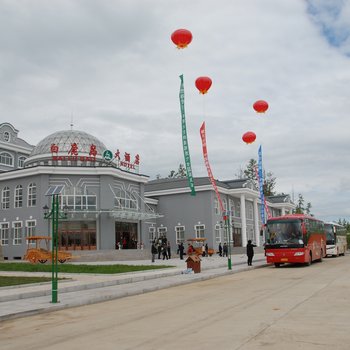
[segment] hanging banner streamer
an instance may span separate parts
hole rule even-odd
[[[186,171],[190,189],[191,189],[191,195],[195,196],[196,195],[193,177],[192,173],[190,156],[187,136],[186,123],[185,115],[184,98],[184,92],[183,75],[180,75],[180,79],[181,81],[179,97],[180,101],[180,105],[182,120],[182,138],[183,148],[185,163]]]
[[[208,174],[209,178],[217,196],[217,197],[220,207],[221,212],[224,213],[224,209],[222,201],[216,185],[216,183],[212,173],[208,158],[206,140],[205,123],[204,121],[200,129],[200,133],[202,142],[203,155]]]
[[[265,215],[264,206],[266,206],[266,204],[263,191],[263,179],[262,160],[262,148],[260,144],[258,151],[258,174],[257,179],[258,177],[260,195],[261,207],[261,217],[262,223],[264,226],[265,222]]]

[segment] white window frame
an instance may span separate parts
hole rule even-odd
[[[164,227],[162,226],[157,228],[158,238],[163,237],[161,236],[166,237],[167,237],[167,227]]]
[[[114,207],[118,209],[125,209],[129,210],[138,211],[139,209],[139,204],[137,198],[131,193],[123,189],[117,189],[117,193],[115,197],[115,202]]]
[[[8,222],[1,222],[0,225],[0,244],[1,246],[5,246],[9,245],[10,233],[10,223]],[[6,226],[8,227],[5,227]]]
[[[227,201],[224,197],[222,201],[223,203],[224,211],[227,211]]]
[[[14,208],[22,208],[23,206],[23,187],[22,185],[18,185],[15,187],[14,196]]]
[[[221,226],[218,222],[214,227],[215,237],[215,241],[217,244],[221,242]]]
[[[239,218],[241,217],[241,205],[239,201],[236,206],[236,209],[233,214],[234,214],[234,217]]]
[[[18,159],[18,168],[22,168],[24,167],[24,163],[27,158],[23,156],[20,156]]]
[[[36,235],[36,231],[37,221],[34,219],[30,220],[26,220],[25,223],[25,227],[26,237],[31,237]],[[34,223],[33,224],[33,225],[30,224]]]
[[[252,220],[253,220],[254,216],[253,218],[253,203],[249,202],[247,203],[247,207],[248,207],[246,212],[248,213],[246,215],[247,219]]]
[[[205,225],[203,224],[198,224],[194,226],[195,234],[196,238],[205,238]]]
[[[37,202],[37,194],[36,190],[37,188],[35,183],[31,183],[28,185],[27,192],[27,206],[30,207],[35,207]]]
[[[183,225],[177,225],[179,226],[175,226],[175,230],[176,244],[184,243],[185,241],[185,226]]]
[[[1,154],[0,152],[0,164],[3,165],[11,167],[15,166],[14,165],[14,158],[10,153],[6,152],[2,152]]]
[[[150,226],[149,229],[149,242],[151,243],[157,238],[156,235],[156,227],[152,226]]]
[[[9,132],[7,131],[5,131],[4,134],[4,141],[6,142],[10,142],[11,138],[11,136]]]
[[[21,245],[22,243],[22,238],[23,222],[21,221],[15,221],[13,222],[12,222],[13,240],[13,245]],[[15,225],[17,224],[20,224],[20,226]]]
[[[214,201],[214,210],[216,215],[220,215],[219,207],[219,203],[217,198],[215,198]]]
[[[67,187],[69,188],[65,188],[64,193],[61,197],[61,210],[65,206],[67,206],[69,210],[78,210],[76,211],[85,210],[89,210],[93,211],[97,209],[97,198],[96,194],[91,194],[87,193],[81,188],[71,187]]]
[[[6,187],[2,189],[1,194],[1,209],[5,210],[10,208],[10,189],[7,185]],[[6,193],[6,197],[5,195]]]

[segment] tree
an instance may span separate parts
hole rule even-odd
[[[312,206],[310,202],[307,203],[305,208],[304,204],[305,202],[305,201],[302,194],[299,193],[298,196],[298,202],[296,207],[294,211],[294,213],[299,214],[305,214],[313,216],[313,214],[311,214],[311,208]]]
[[[179,164],[179,167],[177,171],[173,170],[172,169],[167,177],[168,178],[183,178],[187,177],[186,169],[185,168],[183,164]]]
[[[263,186],[263,191],[265,196],[270,196],[275,195],[275,193],[274,189],[276,185],[276,177],[274,177],[272,172],[267,172],[263,169],[263,179],[264,177]],[[244,177],[254,181],[255,185],[259,188],[259,185],[258,180],[256,174],[258,167],[257,161],[254,159],[250,159],[245,169],[242,174],[242,169],[240,169],[240,174],[244,176]],[[243,176],[242,177],[239,178],[243,178]]]

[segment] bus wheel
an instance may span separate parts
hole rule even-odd
[[[323,250],[321,250],[321,254],[320,257],[319,262],[322,262],[323,258]]]
[[[312,255],[310,252],[309,257],[309,259],[306,264],[306,266],[310,266],[312,262]]]
[[[275,267],[278,268],[279,268],[281,264],[279,263],[274,263]]]

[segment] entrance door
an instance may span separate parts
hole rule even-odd
[[[115,245],[122,249],[136,249],[137,247],[137,223],[120,222],[116,222],[115,225]]]

